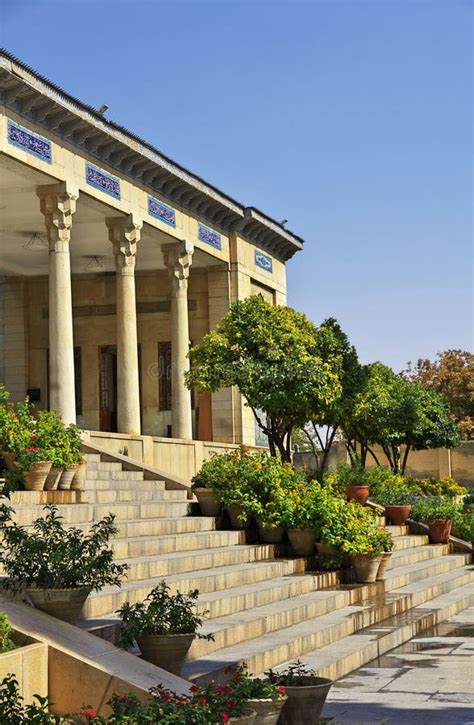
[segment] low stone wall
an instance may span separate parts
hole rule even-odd
[[[436,449],[424,451],[412,451],[409,455],[406,473],[411,476],[422,478],[433,477],[437,478],[451,476],[461,484],[465,486],[474,487],[474,441],[463,441],[459,447],[451,450],[445,449]],[[328,469],[333,471],[338,464],[348,461],[346,449],[343,442],[336,442],[331,452]],[[294,454],[294,461],[297,466],[306,466],[310,469],[314,469],[314,455],[308,451]],[[389,465],[386,456],[378,446],[374,450],[382,466]],[[369,454],[368,461],[369,466],[376,465]]]

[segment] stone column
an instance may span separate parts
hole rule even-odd
[[[67,182],[57,184],[37,187],[41,211],[44,216],[49,246],[49,386],[50,408],[55,410],[61,415],[64,422],[68,424],[76,422],[72,301],[71,284],[70,253],[69,247],[72,224],[72,217],[76,209],[76,202],[79,194],[77,188]]]
[[[179,244],[171,244],[163,246],[164,261],[169,273],[171,304],[171,345],[172,367],[171,387],[172,393],[172,437],[183,439],[192,439],[192,422],[191,393],[186,387],[184,381],[184,375],[189,369],[189,361],[188,357],[189,347],[188,294],[188,282],[190,267],[192,262],[193,246],[186,241]]]
[[[140,411],[137,324],[136,313],[135,268],[137,245],[140,239],[140,231],[142,227],[142,220],[133,214],[126,217],[107,218],[106,222],[109,232],[109,239],[113,245],[116,268],[116,309],[117,331],[117,421],[119,433],[140,434]]]

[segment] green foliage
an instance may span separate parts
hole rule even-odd
[[[461,510],[459,505],[454,504],[450,497],[442,496],[431,496],[419,498],[412,507],[411,516],[412,520],[428,523],[435,520],[442,520],[455,519]]]
[[[414,489],[426,495],[433,496],[447,496],[452,498],[465,495],[467,489],[461,486],[451,477],[445,477],[440,479],[432,478],[421,479],[413,478],[407,478],[406,483]]]
[[[246,665],[238,666],[227,666],[224,673],[231,679],[227,684],[228,694],[237,695],[238,699],[245,701],[253,699],[257,700],[262,699],[278,700],[283,698],[286,692],[285,687],[276,683],[272,682],[267,678],[256,678],[248,673],[248,669]]]
[[[474,491],[473,491],[469,493],[464,497],[463,502],[464,506],[473,505],[474,505]]]
[[[413,504],[419,496],[412,486],[411,486],[402,483],[397,485],[388,485],[378,488],[374,494],[371,494],[371,500],[380,505],[385,506],[404,506]]]
[[[128,647],[132,645],[136,636],[157,635],[188,634],[196,634],[198,629],[202,624],[202,617],[208,612],[203,612],[200,617],[195,611],[199,594],[198,590],[189,591],[187,595],[180,592],[170,595],[170,588],[163,579],[148,595],[144,601],[132,604],[125,602],[117,612],[120,616],[124,624],[121,633],[121,642],[123,646]],[[212,639],[210,635],[206,636],[197,634],[199,638]]]
[[[329,406],[340,394],[341,356],[327,344],[328,330],[321,331],[302,314],[288,307],[270,305],[258,295],[234,303],[217,328],[205,336],[202,342],[190,350],[191,368],[186,378],[188,386],[196,388],[201,392],[214,392],[224,387],[237,386],[253,411],[260,428],[269,438],[271,453],[278,451],[284,460],[290,460],[291,431],[296,427],[304,425],[321,406]],[[318,342],[321,335],[321,345],[329,354],[323,358],[319,353]]]
[[[320,541],[322,527],[333,515],[334,510],[338,510],[343,503],[331,487],[324,485],[315,480],[307,483],[303,482],[293,489],[289,491],[283,502],[283,506],[281,518],[281,524],[287,528],[300,529],[310,529],[316,537]]]
[[[0,653],[8,652],[16,648],[14,643],[11,638],[12,633],[12,629],[10,623],[6,614],[0,611]]]
[[[35,694],[33,703],[27,705],[23,705],[23,697],[20,695],[18,682],[11,673],[4,678],[0,684],[0,723],[7,725],[55,725],[62,722],[62,718],[53,714],[48,711],[48,699]]]
[[[455,518],[453,531],[454,535],[467,542],[474,542],[474,513],[458,513]]]
[[[127,569],[127,564],[120,565],[113,563],[113,553],[108,544],[110,539],[118,530],[114,523],[114,515],[110,514],[92,526],[89,534],[76,527],[65,528],[56,506],[49,505],[44,507],[46,515],[35,520],[31,531],[17,524],[11,518],[12,509],[3,511],[3,519],[0,523],[2,538],[0,545],[0,561],[7,575],[0,586],[15,593],[29,587],[35,587],[43,589],[60,588],[85,588],[99,590],[106,585],[119,585],[121,580]]]
[[[270,682],[282,685],[286,687],[299,687],[315,685],[320,683],[320,678],[314,670],[309,668],[298,660],[295,662],[291,663],[284,669],[276,672],[271,669],[264,673]]]

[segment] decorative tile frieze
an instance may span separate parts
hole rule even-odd
[[[52,163],[52,146],[50,141],[46,138],[35,133],[8,119],[8,142],[13,145],[43,161],[50,164]]]
[[[148,213],[153,217],[173,227],[176,227],[176,214],[173,208],[149,195],[148,197]]]
[[[217,232],[213,230],[201,223],[198,223],[198,239],[203,242],[210,245],[216,249],[221,250],[222,247],[221,242],[221,235]]]
[[[273,261],[271,257],[258,250],[255,250],[255,265],[260,268],[272,274],[273,268]]]
[[[120,180],[116,177],[101,169],[93,164],[86,162],[86,182],[91,186],[109,195],[118,200],[121,200],[120,184]]]

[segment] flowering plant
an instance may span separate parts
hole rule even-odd
[[[237,699],[244,698],[245,700],[264,699],[278,700],[284,698],[286,694],[286,690],[284,686],[268,679],[256,678],[252,677],[248,672],[246,665],[234,666],[231,665],[225,668],[225,672],[230,678],[228,682],[225,686],[229,694],[233,694]]]
[[[416,521],[421,521],[427,523],[436,520],[442,520],[455,519],[456,515],[460,513],[461,507],[455,504],[450,497],[444,496],[431,496],[421,498],[413,505],[411,513],[411,518]]]
[[[306,667],[299,659],[297,661],[290,664],[284,669],[277,672],[271,669],[265,673],[271,683],[278,684],[288,687],[301,687],[319,684],[321,678],[317,676],[315,671]]]

